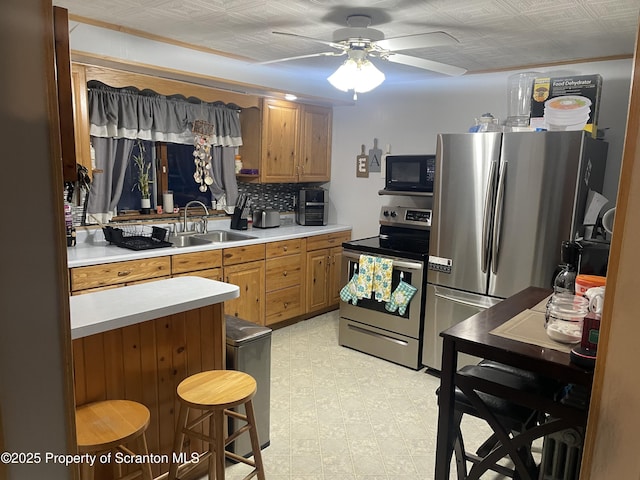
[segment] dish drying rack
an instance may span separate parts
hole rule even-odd
[[[138,251],[147,249],[168,247],[173,246],[171,242],[166,241],[169,231],[168,229],[152,226],[134,225],[136,226],[128,226],[121,228],[117,228],[109,226],[103,226],[103,230],[105,238],[110,243],[120,247]]]

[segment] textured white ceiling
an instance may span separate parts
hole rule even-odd
[[[462,67],[472,72],[499,69],[513,69],[526,66],[632,54],[640,7],[640,0],[383,0],[376,1],[294,0],[54,0],[54,4],[68,9],[70,14],[89,18],[260,61],[330,51],[330,47],[311,41],[274,35],[273,31],[287,32],[330,41],[334,30],[346,27],[346,16],[358,13],[370,15],[373,20],[372,27],[383,31],[387,38],[436,31],[445,31],[459,40],[459,44],[405,51],[401,53]],[[274,64],[274,68],[289,69],[320,68],[329,73],[342,62],[342,58],[316,57]],[[411,67],[393,65],[385,62],[380,66],[390,79],[394,74],[425,77],[438,75]]]

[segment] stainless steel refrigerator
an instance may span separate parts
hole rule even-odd
[[[424,328],[423,365],[440,370],[442,350],[440,332],[512,295],[529,286],[550,287],[555,269],[560,261],[560,242],[580,236],[589,188],[601,193],[608,145],[604,141],[592,139],[588,133],[580,131],[563,132],[538,132],[439,134],[437,138],[436,165]]]

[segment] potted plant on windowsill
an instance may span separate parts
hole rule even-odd
[[[150,169],[151,163],[146,161],[144,157],[145,148],[142,142],[138,140],[138,153],[132,157],[138,171],[138,178],[136,183],[134,184],[133,189],[137,188],[141,193],[141,214],[149,214],[151,211],[150,188],[151,179],[150,178]]]

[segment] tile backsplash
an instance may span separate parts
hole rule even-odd
[[[275,209],[281,212],[292,212],[294,209],[294,199],[298,191],[305,185],[293,183],[261,184],[238,182],[238,187],[239,193],[244,193],[249,195],[255,208],[270,208]]]

